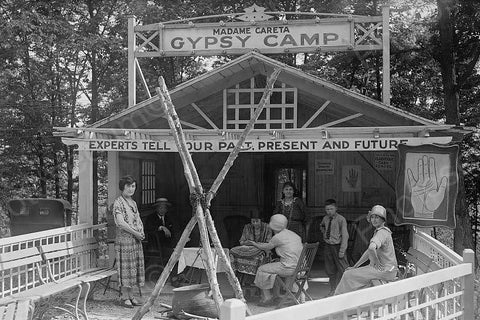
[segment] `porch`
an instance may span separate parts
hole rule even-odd
[[[439,270],[417,275],[403,280],[338,296],[323,298],[328,292],[328,285],[314,280],[324,276],[321,261],[317,261],[312,271],[309,292],[314,300],[301,305],[296,305],[276,310],[272,308],[260,307],[253,302],[248,302],[248,306],[254,315],[245,318],[244,305],[240,300],[231,299],[234,295],[224,275],[218,274],[222,293],[226,301],[222,307],[221,320],[242,319],[254,320],[261,319],[331,319],[474,319],[474,286],[475,278],[473,270],[474,252],[466,249],[462,258],[443,244],[422,232],[414,232],[412,247],[428,255],[440,268]],[[137,309],[126,309],[118,304],[118,293],[112,289],[105,293],[102,287],[94,293],[93,298],[87,302],[87,313],[90,319],[130,319]],[[10,292],[19,292],[27,289],[17,276],[19,271],[9,271],[2,268],[3,283],[9,283],[9,286],[2,286],[2,296],[8,296]],[[150,312],[143,319],[158,319],[164,310],[161,303],[172,305],[173,287],[167,285],[161,293]],[[15,237],[0,239],[2,248],[8,241],[8,246],[14,250],[23,246],[12,243]],[[155,283],[150,281],[142,291],[144,299],[149,296]],[[56,302],[56,299],[43,301],[37,303],[36,308],[48,308],[50,304]],[[61,268],[53,268],[54,278],[61,279],[64,275]],[[67,293],[57,299],[68,299]],[[62,241],[62,237],[57,237],[54,242]],[[57,265],[62,265],[62,261],[57,261]],[[66,232],[73,227],[66,227]],[[51,241],[45,238],[46,244]]]

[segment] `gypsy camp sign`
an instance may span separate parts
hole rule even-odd
[[[243,54],[253,50],[264,54],[279,53],[289,53],[324,51],[383,50],[383,16],[358,16],[336,15],[320,19],[320,14],[294,12],[290,13],[280,12],[265,12],[265,8],[254,5],[244,9],[245,12],[194,18],[189,20],[168,21],[168,22],[134,26],[134,56],[139,57],[170,56],[200,56],[235,54]],[[287,14],[297,16],[293,19],[286,19]],[[298,19],[300,15],[310,17],[310,19]],[[198,20],[207,20],[208,22],[199,23]],[[219,22],[210,22],[216,20]]]
[[[397,206],[396,224],[410,224],[425,227],[441,226],[455,228],[455,204],[458,191],[458,176],[457,172],[458,146],[440,146],[432,145],[408,146],[401,144],[398,148],[400,164],[396,190]]]

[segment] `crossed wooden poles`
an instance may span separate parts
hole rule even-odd
[[[218,313],[220,313],[220,306],[223,301],[216,275],[216,267],[212,250],[210,246],[209,234],[215,249],[226,269],[228,279],[235,293],[236,298],[245,301],[240,284],[221,245],[209,208],[212,200],[228,172],[241,150],[243,144],[271,95],[274,84],[282,68],[276,68],[268,78],[263,95],[253,115],[234,148],[229,155],[223,167],[208,192],[204,193],[195,165],[187,148],[185,136],[175,109],[164,81],[163,76],[159,78],[160,87],[156,89],[163,110],[167,116],[168,123],[172,131],[175,143],[183,164],[185,177],[189,186],[190,196],[194,213],[184,230],[173,252],[155,285],[153,292],[141,308],[137,310],[132,319],[139,320],[148,312],[164,286],[186,243],[196,223],[198,223],[202,247],[206,255],[206,273]],[[250,313],[247,307],[247,312]]]

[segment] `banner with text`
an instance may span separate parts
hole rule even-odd
[[[346,49],[353,48],[354,44],[352,32],[352,21],[345,20],[326,23],[317,23],[313,20],[305,20],[289,21],[288,25],[278,21],[257,21],[254,26],[248,22],[237,22],[222,26],[211,24],[195,24],[195,27],[174,25],[166,25],[161,28],[159,37],[161,40],[159,50],[166,56],[188,55],[197,54],[206,55],[236,53],[236,54],[255,50],[262,53],[277,53],[289,51],[296,52],[313,51],[322,48],[330,48],[334,47]]]
[[[411,137],[405,138],[381,138],[377,139],[359,138],[327,139],[287,139],[271,140],[257,139],[245,141],[242,148],[242,152],[287,152],[342,151],[381,151],[396,150],[399,144],[413,145],[432,144],[445,144],[451,141],[452,137],[427,137],[423,138]],[[102,151],[125,151],[148,152],[177,152],[176,146],[173,140],[131,140],[109,139],[84,139],[62,138],[63,142],[68,145],[77,145],[79,150]],[[229,152],[233,150],[237,144],[237,140],[196,140],[192,141],[187,141],[187,147],[190,152]]]

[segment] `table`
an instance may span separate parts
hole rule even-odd
[[[178,273],[180,273],[188,266],[193,267],[199,269],[206,269],[206,253],[202,247],[191,247],[183,249],[178,262]],[[213,253],[214,257],[214,262],[216,266],[216,272],[226,272],[227,270],[226,265],[220,261],[217,253],[215,248],[212,248]],[[229,260],[229,249],[224,248],[225,255]]]

